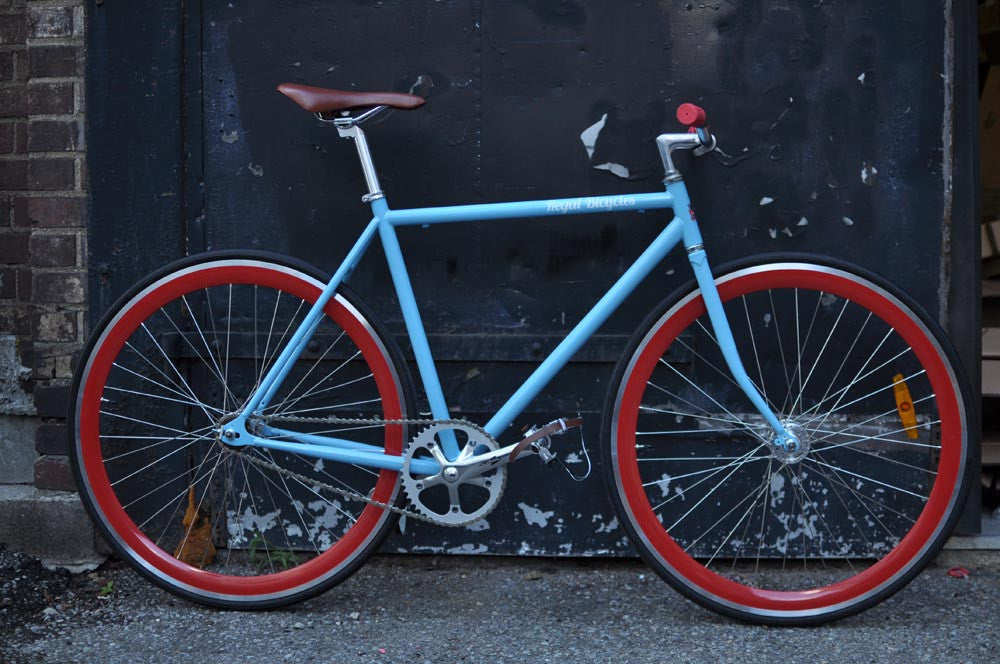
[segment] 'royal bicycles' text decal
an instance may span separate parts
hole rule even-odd
[[[569,213],[580,210],[604,209],[609,211],[621,207],[630,207],[636,205],[635,197],[623,195],[611,196],[586,197],[580,198],[549,201],[547,205],[547,212]]]

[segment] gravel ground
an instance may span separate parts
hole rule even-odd
[[[288,609],[261,613],[239,613],[206,609],[165,594],[114,561],[92,573],[75,576],[46,571],[35,561],[0,549],[0,662],[108,663],[175,662],[551,662],[732,662],[997,662],[1000,658],[1000,554],[939,560],[897,596],[863,614],[820,628],[768,628],[741,624],[705,611],[681,598],[637,561],[378,556],[348,581],[324,595]],[[946,569],[959,562],[972,572],[967,580],[950,577]]]

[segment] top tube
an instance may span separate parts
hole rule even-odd
[[[641,211],[653,209],[666,209],[674,207],[674,197],[668,192],[630,194],[513,202],[434,207],[384,211],[381,215],[385,221],[394,226],[416,225],[530,217],[539,217],[625,211]]]

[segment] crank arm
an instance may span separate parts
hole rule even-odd
[[[478,475],[492,469],[510,462],[510,455],[520,443],[514,443],[505,447],[483,454],[476,455],[464,461],[459,460],[450,464],[460,469],[463,476],[467,474]]]
[[[533,443],[539,442],[552,435],[562,434],[570,428],[581,427],[583,423],[583,417],[578,417],[570,419],[561,418],[550,423],[541,428],[530,431],[528,435],[516,444],[503,449],[510,449],[510,461],[514,461],[520,455],[528,450],[541,456],[541,454]],[[547,462],[551,460],[551,456],[549,459],[543,459]]]
[[[523,440],[488,453],[475,456],[466,461],[460,460],[449,464],[459,469],[462,477],[469,475],[478,475],[496,467],[510,463],[517,458],[540,453],[530,442],[526,445]]]

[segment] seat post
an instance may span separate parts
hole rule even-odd
[[[368,189],[368,193],[362,197],[362,201],[367,203],[384,197],[374,166],[365,134],[357,124],[358,118],[338,118],[335,122],[340,137],[353,139],[357,150]]]

